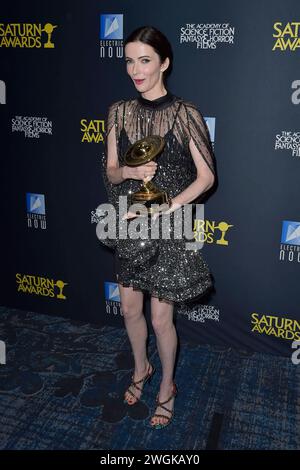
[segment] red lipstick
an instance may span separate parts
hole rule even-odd
[[[134,81],[136,85],[141,85],[139,84],[143,83],[144,79],[134,79]]]

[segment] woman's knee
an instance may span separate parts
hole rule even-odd
[[[172,328],[173,322],[172,317],[167,315],[158,315],[154,313],[154,315],[152,312],[151,319],[152,325],[155,332],[155,334],[160,335],[164,334],[167,331]]]
[[[162,334],[172,328],[173,324],[173,316],[174,302],[160,302],[156,297],[152,296],[151,299],[151,320],[153,328],[156,334]]]
[[[126,302],[122,303],[121,301],[121,308],[123,316],[126,319],[137,319],[143,315],[143,307],[132,304]]]
[[[140,317],[143,313],[143,293],[138,291],[134,291],[132,287],[124,287],[121,285],[119,285],[121,309],[123,315],[125,319],[136,319]]]

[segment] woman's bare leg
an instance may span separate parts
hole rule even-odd
[[[146,346],[147,336],[148,334],[146,321],[143,312],[143,292],[135,290],[131,287],[124,287],[119,283],[119,289],[121,302],[121,306],[124,318],[124,322],[132,349],[135,363],[134,376],[134,381],[138,381],[145,376],[148,370],[149,362],[147,358]],[[126,392],[124,397],[130,404],[134,404],[137,400],[128,392]],[[130,390],[135,394],[137,398],[140,398],[141,392],[134,387],[130,387]],[[142,390],[143,383],[137,384]]]
[[[176,330],[173,321],[173,316],[174,304],[166,302],[160,301],[155,297],[151,296],[151,309],[152,323],[156,336],[157,346],[162,366],[162,379],[159,392],[159,400],[162,402],[166,400],[171,396],[173,388],[173,384],[174,368],[178,343]],[[159,417],[155,417],[151,419],[151,424],[165,423],[168,419]],[[159,407],[158,406],[155,412],[156,413],[170,416],[170,413]],[[165,406],[171,410],[173,409],[174,403],[174,397]]]

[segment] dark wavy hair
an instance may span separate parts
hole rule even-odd
[[[166,86],[167,80],[172,71],[173,65],[173,54],[171,45],[166,36],[159,30],[152,26],[143,26],[136,29],[132,32],[129,35],[125,40],[124,47],[129,43],[139,41],[143,43],[151,46],[159,56],[162,64],[168,56],[170,62],[168,67],[163,73],[163,81]]]

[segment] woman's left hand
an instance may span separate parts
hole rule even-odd
[[[144,217],[149,214],[145,211],[145,213],[139,214],[141,213],[135,214],[137,213],[133,213],[129,211],[122,217],[122,220],[129,219],[137,217]]]
[[[169,214],[173,212],[182,206],[180,204],[176,202],[172,199],[171,200],[171,206],[165,211],[161,211],[153,214],[153,218],[154,222],[160,215],[165,215]]]

